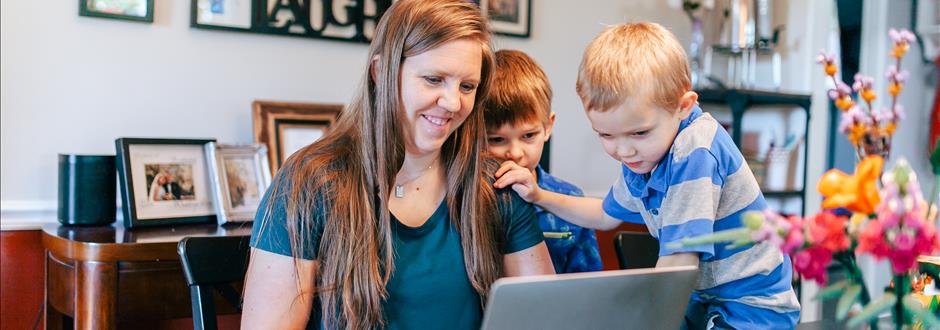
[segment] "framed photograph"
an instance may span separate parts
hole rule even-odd
[[[249,31],[252,27],[252,17],[254,0],[191,0],[191,26],[200,28],[213,29],[228,30]]]
[[[254,101],[253,106],[253,124],[256,143],[267,145],[270,166],[272,173],[276,172],[288,157],[298,150],[316,141],[325,134],[336,121],[344,105],[335,104],[296,103],[265,101]]]
[[[122,19],[145,22],[153,22],[153,16],[154,0],[79,0],[79,16],[100,17]]]
[[[218,224],[224,224],[234,222],[247,222],[252,221],[259,206],[263,195],[271,181],[271,172],[269,166],[267,147],[263,144],[243,145],[225,145],[213,143],[207,143],[206,148],[207,157],[211,161],[210,170],[210,178],[214,193]]]
[[[209,164],[205,151],[206,145],[215,141],[210,139],[160,139],[138,138],[120,138],[115,141],[117,170],[119,179],[125,228],[171,224],[216,222],[216,213],[210,179]]]
[[[530,36],[531,0],[479,0],[479,4],[483,15],[489,19],[493,33],[505,35],[528,38]]]

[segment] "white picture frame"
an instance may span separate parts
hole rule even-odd
[[[205,146],[207,158],[211,161],[210,170],[210,179],[215,198],[217,218],[219,224],[252,222],[261,202],[262,197],[270,184],[272,176],[268,160],[268,151],[266,146],[262,144],[240,145],[230,145],[210,143]]]

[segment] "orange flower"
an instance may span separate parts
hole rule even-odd
[[[877,96],[875,92],[871,89],[865,88],[867,89],[863,89],[860,93],[861,97],[867,102],[871,102],[877,98]]]
[[[852,145],[858,145],[861,137],[867,133],[867,126],[860,124],[853,124],[850,128],[849,133],[847,138],[854,144]]]
[[[888,87],[888,91],[891,96],[897,97],[899,94],[901,90],[901,84],[896,82],[891,82]]]
[[[832,76],[833,76],[837,73],[838,69],[836,65],[832,63],[827,63],[824,68],[827,75]]]
[[[845,111],[851,108],[854,104],[854,102],[851,96],[847,95],[845,96],[840,98],[835,101],[835,105],[840,109],[843,111]]]
[[[893,47],[892,54],[895,58],[900,58],[904,56],[909,49],[909,44],[905,43],[899,43],[901,44],[897,44]]]
[[[883,159],[879,156],[870,156],[860,161],[856,168],[855,174],[851,176],[837,169],[833,169],[824,173],[817,186],[818,191],[825,197],[822,206],[827,209],[844,207],[851,211],[864,214],[870,214],[874,212],[874,208],[880,202],[876,182],[882,171]]]

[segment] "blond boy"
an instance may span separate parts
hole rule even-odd
[[[524,168],[535,177],[540,188],[551,192],[574,196],[583,196],[581,188],[553,176],[539,166],[544,146],[551,136],[555,115],[551,110],[552,91],[546,75],[536,62],[521,51],[501,50],[495,53],[495,71],[489,94],[482,104],[487,131],[488,153],[503,161],[511,161]],[[573,224],[537,206],[536,211],[556,273],[570,273],[602,270],[602,265],[594,231]]]
[[[799,317],[799,305],[791,285],[792,267],[789,258],[768,243],[732,248],[725,244],[670,248],[668,244],[685,238],[741,226],[741,214],[746,211],[765,209],[766,205],[756,181],[727,132],[708,113],[703,113],[697,104],[698,95],[691,89],[690,76],[684,50],[672,34],[660,25],[652,23],[634,23],[610,27],[594,39],[585,50],[577,81],[577,90],[593,128],[597,133],[606,152],[621,163],[622,174],[604,199],[580,198],[556,194],[539,189],[515,164],[505,163],[497,173],[497,187],[511,185],[523,198],[584,227],[611,230],[623,221],[645,224],[652,235],[660,240],[660,256],[657,266],[698,265],[702,271],[686,312],[685,329],[727,328],[742,329],[792,329]]]

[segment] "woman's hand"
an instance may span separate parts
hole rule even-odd
[[[503,188],[511,185],[511,188],[524,200],[530,203],[537,203],[540,198],[541,190],[538,186],[537,179],[532,171],[510,160],[502,163],[495,175],[497,180],[493,186],[497,188]]]
[[[252,248],[250,261],[245,281],[243,309],[241,324],[241,329],[303,329],[307,324],[311,310],[315,284],[314,280],[318,269],[318,261],[304,260]]]

